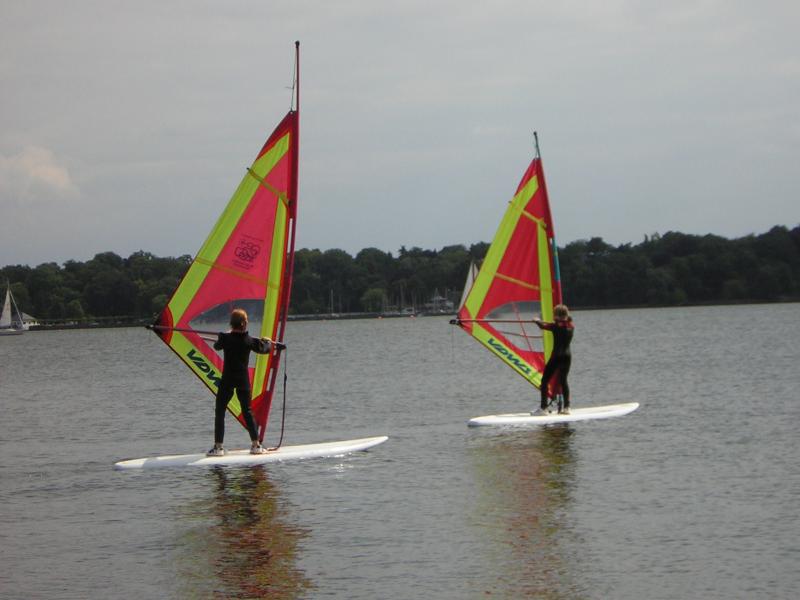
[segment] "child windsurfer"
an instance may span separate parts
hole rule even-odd
[[[541,329],[549,331],[553,334],[554,343],[552,352],[543,372],[540,390],[541,394],[540,408],[532,413],[535,416],[548,414],[548,386],[552,377],[557,373],[560,386],[564,401],[560,414],[569,414],[570,401],[569,388],[567,379],[571,364],[571,355],[570,346],[574,331],[574,325],[567,306],[559,303],[554,309],[554,323],[548,323],[537,318],[532,321]]]
[[[223,370],[216,397],[214,447],[208,451],[207,456],[223,456],[225,452],[223,445],[226,409],[235,389],[241,408],[241,412],[251,439],[250,454],[263,454],[267,452],[260,444],[255,423],[250,409],[251,391],[248,368],[250,351],[266,355],[274,347],[280,350],[286,347],[283,343],[271,341],[267,338],[252,338],[247,331],[248,316],[244,309],[233,309],[230,319],[231,331],[226,333],[219,333],[218,338],[214,345],[214,349],[223,351]]]

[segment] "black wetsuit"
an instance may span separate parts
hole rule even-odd
[[[225,412],[235,389],[240,404],[243,417],[252,440],[257,440],[258,434],[250,408],[251,392],[248,369],[250,351],[266,355],[270,350],[270,344],[258,338],[253,338],[246,332],[233,331],[228,333],[220,333],[214,345],[215,350],[222,350],[224,359],[223,370],[216,397],[215,414],[215,443],[222,445],[224,436],[224,426]]]
[[[571,364],[571,355],[570,346],[574,331],[574,326],[572,320],[564,321],[557,321],[553,323],[541,323],[540,328],[553,332],[554,346],[551,356],[546,365],[542,376],[541,389],[541,408],[546,410],[548,403],[548,385],[554,374],[558,373],[558,378],[564,401],[563,408],[568,409],[570,404],[569,388],[567,379]]]

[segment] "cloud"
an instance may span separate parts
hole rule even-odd
[[[28,204],[42,197],[54,198],[74,197],[80,193],[73,180],[67,167],[60,163],[52,151],[44,147],[29,145],[18,153],[10,156],[0,155],[0,197],[22,204]]]

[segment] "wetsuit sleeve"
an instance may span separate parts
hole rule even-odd
[[[535,323],[539,326],[539,328],[544,330],[553,331],[554,327],[554,324],[540,321],[540,322]]]
[[[214,346],[213,346],[215,350],[222,350],[223,348],[223,334],[219,332],[217,340],[214,344]]]

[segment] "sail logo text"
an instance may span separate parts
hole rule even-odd
[[[234,253],[239,258],[249,262],[253,262],[260,252],[261,249],[259,245],[244,239],[240,241]]]
[[[243,269],[248,270],[252,268],[256,259],[261,252],[261,248],[260,244],[245,239],[241,239],[238,244],[234,252],[235,257],[238,259],[233,261],[235,265]]]
[[[202,372],[205,373],[206,378],[212,382],[218,388],[221,378],[212,366],[208,364],[208,363],[203,356],[195,351],[195,349],[191,349],[187,354],[188,359]]]
[[[489,338],[488,345],[498,354],[505,358],[505,360],[515,367],[520,371],[526,375],[529,375],[531,370],[529,366],[522,361],[513,353],[500,343],[493,338]]]

